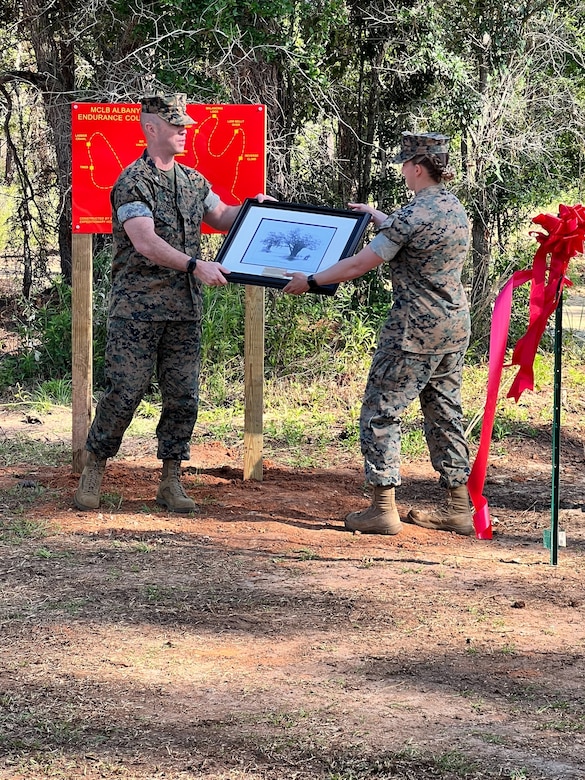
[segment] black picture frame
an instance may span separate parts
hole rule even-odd
[[[364,212],[304,204],[267,201],[261,203],[254,199],[246,199],[243,204],[217,255],[216,260],[231,271],[226,277],[229,282],[277,288],[284,288],[289,280],[285,273],[299,271],[308,274],[314,274],[355,253],[370,220],[370,215]],[[333,295],[339,285],[333,284],[313,290],[316,294]]]

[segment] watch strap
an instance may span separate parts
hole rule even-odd
[[[187,274],[193,274],[194,271],[197,265],[197,259],[193,257],[191,257],[188,262],[187,264],[186,271]]]
[[[320,289],[319,285],[318,284],[315,280],[313,274],[310,274],[307,278],[307,280],[306,280],[310,290],[315,291]]]

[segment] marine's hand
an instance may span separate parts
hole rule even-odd
[[[361,203],[349,202],[347,205],[350,210],[364,212],[370,215],[370,218],[378,228],[387,218],[387,214],[379,210],[368,204]]]
[[[267,201],[278,202],[278,200],[277,199],[273,197],[263,193],[260,193],[255,196],[256,200],[260,203]]]
[[[309,286],[307,282],[307,276],[301,272],[294,272],[286,275],[291,277],[291,281],[283,288],[283,292],[295,295],[299,295],[308,291],[309,290]]]
[[[218,263],[214,262],[210,262],[199,259],[195,268],[194,275],[204,283],[209,286],[221,286],[227,284],[226,275],[230,273],[230,270]]]
[[[350,210],[355,211],[359,211],[367,213],[372,214],[374,210],[372,206],[363,203],[349,202],[347,205]]]

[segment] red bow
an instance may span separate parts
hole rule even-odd
[[[529,307],[529,322],[526,333],[519,339],[513,351],[511,365],[518,365],[519,369],[507,395],[518,401],[524,389],[533,389],[534,382],[533,365],[537,349],[549,318],[556,308],[565,285],[570,286],[571,282],[565,275],[570,259],[583,252],[585,237],[585,209],[581,204],[571,207],[559,205],[559,217],[548,214],[540,214],[531,221],[541,226],[548,233],[536,232],[531,233],[540,245],[535,255],[532,268],[514,273],[495,300],[490,339],[489,371],[486,402],[478,451],[468,482],[468,491],[475,509],[474,522],[477,538],[488,539],[493,536],[487,501],[482,494],[487,468],[487,462],[496,408],[498,392],[508,336],[513,288],[531,280]],[[550,254],[550,264],[546,260]]]
[[[583,252],[585,236],[585,208],[581,205],[571,207],[559,205],[559,217],[548,214],[541,214],[531,220],[546,230],[548,234],[537,232],[531,233],[540,245],[535,255],[533,263],[529,304],[529,322],[526,333],[519,339],[513,351],[511,365],[519,365],[519,370],[507,395],[517,401],[524,390],[533,388],[533,365],[536,352],[550,316],[556,308],[565,285],[570,286],[571,282],[565,276],[570,259]],[[550,262],[547,266],[547,258],[550,254]]]

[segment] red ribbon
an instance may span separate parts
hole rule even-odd
[[[529,304],[529,322],[526,332],[516,343],[510,365],[520,366],[507,396],[518,401],[524,390],[533,389],[534,383],[533,365],[536,352],[550,316],[557,307],[565,285],[570,286],[571,282],[565,276],[570,259],[578,254],[582,254],[585,240],[585,209],[581,204],[571,207],[559,205],[559,216],[540,214],[531,221],[541,226],[548,233],[536,232],[531,233],[540,245],[536,252],[532,268],[515,272],[495,300],[490,337],[488,380],[485,408],[478,450],[468,482],[468,491],[475,510],[474,523],[477,539],[492,539],[492,528],[487,499],[482,495],[485,481],[489,451],[508,336],[513,289],[531,280]]]

